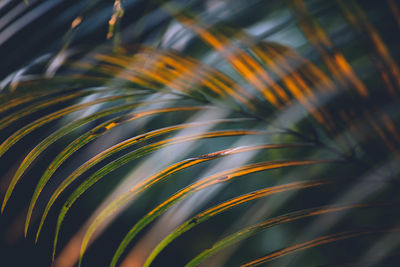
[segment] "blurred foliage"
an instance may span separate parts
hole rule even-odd
[[[88,0],[42,0],[16,1],[4,0],[0,5],[0,161],[2,212],[0,218],[1,266],[75,266],[198,266],[356,266],[399,266],[399,213],[400,129],[399,124],[400,62],[400,3],[394,0],[331,0],[203,0],[120,0],[110,1]]]

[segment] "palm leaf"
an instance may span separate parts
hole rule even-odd
[[[397,2],[293,0],[285,1],[85,1],[7,1],[0,6],[0,54],[4,60],[0,72],[0,151],[3,233],[2,243],[16,266],[27,264],[13,255],[22,251],[18,246],[29,246],[18,237],[37,226],[35,243],[46,244],[37,263],[44,266],[51,263],[56,266],[120,264],[145,266],[168,265],[179,265],[196,266],[200,264],[255,266],[283,258],[300,266],[335,264],[340,257],[348,258],[342,245],[363,261],[362,257],[376,246],[382,247],[382,264],[388,266],[399,258],[389,250],[398,247],[398,242],[379,242],[379,237],[398,233],[398,186],[400,147],[398,100],[400,85],[399,54],[397,34],[400,30]],[[25,228],[9,231],[14,219]],[[106,252],[94,258],[92,250]],[[332,249],[326,250],[321,246],[329,243]],[[21,43],[22,35],[32,37]],[[56,234],[49,234],[47,224]]]

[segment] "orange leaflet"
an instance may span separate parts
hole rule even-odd
[[[301,15],[301,19],[299,21],[300,26],[312,45],[317,49],[325,63],[334,76],[345,89],[348,83],[355,87],[359,94],[364,97],[368,97],[368,91],[364,84],[358,79],[350,65],[342,54],[337,51],[331,56],[327,51],[335,50],[329,38],[315,20],[312,20],[309,15],[305,3],[301,0],[294,0],[295,11]]]
[[[310,248],[324,244],[341,240],[352,238],[359,236],[374,233],[371,231],[346,231],[338,233],[322,236],[312,240],[282,249],[276,252],[270,254],[264,257],[259,258],[248,263],[241,265],[241,267],[256,266],[276,259],[287,255],[293,253]]]
[[[275,194],[277,193],[295,189],[299,189],[312,187],[325,184],[328,182],[318,181],[313,181],[309,182],[296,182],[279,186],[271,187],[260,190],[247,194],[237,197],[213,207],[195,216],[199,219],[205,216],[213,216],[216,214],[220,213],[225,210],[240,204],[259,198],[267,196],[271,194]]]
[[[392,11],[396,21],[399,27],[400,27],[400,13],[399,9],[394,0],[387,0],[389,6],[391,11]]]
[[[226,92],[239,102],[244,104],[254,110],[256,109],[253,104],[248,100],[253,98],[249,93],[225,75],[199,62],[192,59],[191,60],[183,57],[184,56],[180,57],[175,54],[169,53],[170,57],[175,60],[169,63],[176,62],[177,64],[180,60],[183,66],[191,64],[195,67],[193,69],[191,72],[195,77],[197,76],[198,81],[211,89],[215,92],[219,92],[223,94]]]
[[[400,143],[400,137],[396,129],[396,127],[395,125],[387,114],[383,113],[382,115],[381,113],[381,120],[382,122],[385,126],[387,130],[391,133],[392,137],[396,140],[399,145]]]
[[[231,63],[235,70],[237,71],[257,89],[262,94],[264,98],[277,108],[282,107],[281,103],[285,103],[290,100],[283,89],[276,83],[273,80],[263,68],[256,61],[233,44],[223,33],[219,32],[213,33],[213,30],[207,30],[207,27],[200,24],[199,20],[196,21],[192,18],[185,14],[181,13],[175,16],[175,18],[187,27],[194,31],[202,38],[219,52],[227,61]],[[267,89],[266,86],[272,87]]]
[[[32,93],[21,95],[16,93],[12,93],[4,94],[4,96],[8,96],[12,99],[8,99],[5,103],[1,103],[0,108],[0,113],[1,113],[9,109],[36,99],[53,93],[59,92],[62,90],[54,90],[50,91],[43,91],[39,93]],[[14,96],[16,98],[11,98]]]
[[[365,86],[355,74],[350,65],[341,53],[337,52],[330,56],[326,51],[326,49],[333,50],[333,46],[326,35],[315,21],[311,20],[306,13],[307,11],[305,4],[302,0],[294,0],[296,10],[301,10],[303,16],[300,25],[307,36],[320,53],[326,64],[335,76],[339,77],[338,75],[346,77],[346,81],[356,88],[358,93],[363,97],[368,97],[368,92]],[[386,58],[386,63],[389,64],[394,72],[393,76],[397,77],[396,70],[396,66],[394,66],[386,47],[377,34],[374,29],[370,26],[359,8],[355,7],[358,12],[358,17],[349,20],[355,23],[355,22],[361,20],[365,25],[377,49],[379,54]],[[395,151],[390,141],[386,138],[384,132],[377,128],[376,123],[372,121],[371,115],[369,118],[372,124],[387,146],[393,151]],[[384,124],[397,139],[398,135],[394,127],[391,126],[392,122],[386,116],[386,122]],[[346,86],[343,80],[340,84]],[[341,74],[336,74],[337,70],[339,70]],[[354,16],[347,12],[348,16]],[[376,109],[374,105],[372,109]]]
[[[298,55],[292,50],[288,48],[279,47],[275,44],[267,43],[269,44],[261,44],[261,48],[269,52],[274,58],[271,63],[281,67],[293,77],[291,82],[288,84],[294,95],[314,117],[317,121],[326,127],[329,131],[333,131],[335,127],[334,123],[330,115],[324,107],[319,102],[313,90],[317,91],[320,88],[319,83],[323,83],[325,88],[328,84],[329,78],[324,75],[321,71],[310,62]],[[255,51],[261,57],[265,57],[263,51]],[[292,67],[290,63],[296,63],[297,69]],[[309,79],[310,86],[305,82]],[[319,111],[317,106],[321,106]],[[333,84],[329,85],[333,87]]]
[[[292,94],[311,114],[318,122],[322,124],[326,124],[322,115],[309,100],[309,96],[304,94],[303,91],[307,91],[310,96],[314,96],[312,92],[301,78],[296,72],[292,72],[289,73],[288,66],[284,57],[279,55],[278,53],[274,53],[264,45],[263,49],[257,46],[252,49],[264,62],[270,66],[275,73],[282,79],[286,86]],[[277,57],[272,59],[272,56]],[[281,66],[282,68],[278,67]],[[266,53],[269,52],[269,54]]]
[[[337,64],[339,68],[345,75],[350,82],[356,89],[359,94],[363,97],[368,97],[368,92],[366,87],[362,82],[355,74],[349,63],[346,60],[344,56],[340,53],[336,52],[334,55],[334,59]]]
[[[364,113],[369,122],[373,128],[377,133],[384,143],[389,150],[400,160],[400,155],[399,151],[398,151],[390,140],[380,126],[376,123],[371,115],[368,111],[364,110]]]
[[[384,72],[388,72],[393,80],[395,81],[399,91],[400,89],[400,71],[398,66],[391,56],[388,49],[377,32],[368,21],[362,9],[353,1],[348,4],[348,2],[344,2],[341,0],[337,0],[338,3],[342,10],[345,17],[356,30],[361,31],[365,31],[368,35],[378,57],[376,60],[380,61],[383,63],[380,67],[378,64],[378,69],[380,69],[382,78],[388,75]],[[393,91],[389,90],[394,87],[388,79],[384,78],[383,80],[385,83],[389,92],[389,93],[393,94]],[[388,71],[383,69],[388,68]]]
[[[251,109],[255,110],[254,105],[248,100],[253,97],[246,91],[226,76],[204,65],[197,61],[185,59],[177,54],[169,53],[162,54],[156,51],[150,51],[147,58],[145,54],[131,58],[123,57],[115,57],[104,55],[99,55],[98,58],[104,61],[126,67],[130,70],[136,71],[133,76],[130,74],[121,70],[119,76],[125,79],[142,84],[146,83],[146,79],[140,78],[136,74],[143,75],[149,79],[154,80],[179,91],[187,92],[189,86],[195,86],[200,83],[206,86],[218,95],[223,96],[227,93],[240,103],[242,103]],[[115,68],[116,73],[119,69]],[[158,55],[155,59],[155,55]]]

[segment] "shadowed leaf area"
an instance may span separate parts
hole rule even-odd
[[[393,0],[268,0],[82,0],[78,1],[56,0],[4,1],[0,2],[0,187],[0,266],[261,266],[398,266],[400,242],[400,123],[400,2]]]

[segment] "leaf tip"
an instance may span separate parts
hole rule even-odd
[[[55,246],[53,246],[52,257],[51,261],[53,265],[54,262],[55,256]]]
[[[2,203],[1,210],[1,212],[0,213],[3,214],[7,201],[7,198],[5,197]]]
[[[39,229],[36,234],[35,240],[35,244],[37,244],[40,233],[40,229]]]
[[[29,222],[27,221],[26,221],[24,229],[24,235],[25,239],[26,239],[29,226]]]

